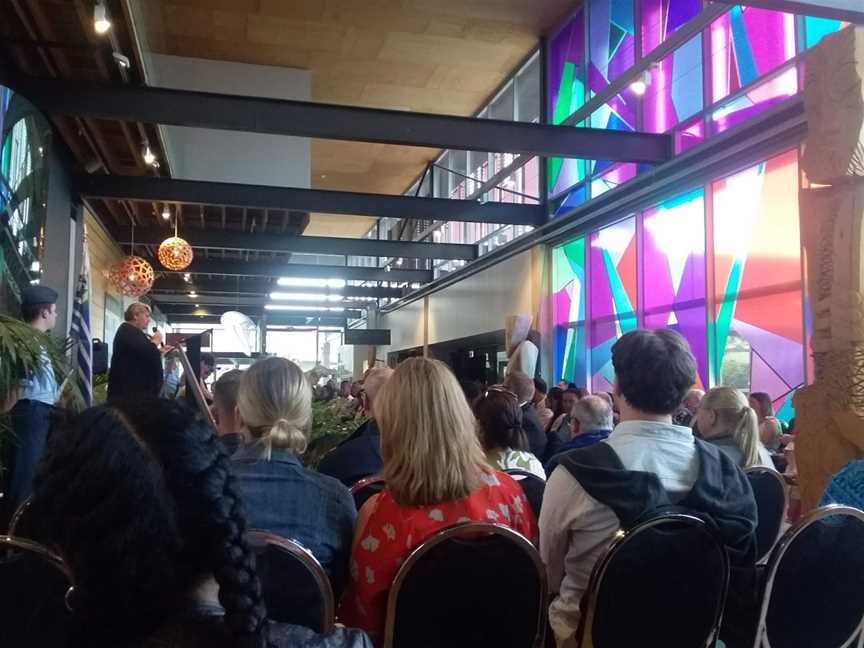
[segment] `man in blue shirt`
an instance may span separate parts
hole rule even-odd
[[[21,385],[19,399],[11,411],[11,421],[14,435],[8,455],[9,461],[4,479],[5,521],[9,519],[20,504],[31,494],[33,478],[45,448],[50,428],[50,415],[58,397],[58,386],[48,352],[43,350],[43,370],[27,378]],[[22,293],[21,318],[39,332],[47,333],[55,327],[57,317],[56,304],[58,293],[49,287],[36,285],[26,288]]]

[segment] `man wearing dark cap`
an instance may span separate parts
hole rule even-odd
[[[9,519],[16,509],[31,493],[34,474],[45,447],[50,427],[50,415],[58,397],[58,386],[47,351],[43,351],[43,370],[24,381],[21,386],[19,399],[11,411],[11,422],[15,437],[9,452],[9,465],[4,480],[5,518]],[[56,304],[59,294],[49,287],[36,285],[26,288],[22,293],[21,311],[23,320],[39,331],[46,333],[54,328],[57,317]]]

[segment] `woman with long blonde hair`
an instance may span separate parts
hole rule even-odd
[[[757,414],[750,406],[746,397],[739,390],[728,387],[716,387],[709,390],[702,399],[696,416],[699,431],[704,440],[719,447],[743,468],[762,465],[773,468],[774,466],[769,454],[761,442],[758,418]]]
[[[534,540],[537,533],[537,523],[520,486],[506,474],[494,471],[487,463],[476,433],[475,420],[458,382],[446,365],[436,360],[413,358],[401,363],[379,393],[374,405],[376,419],[380,428],[386,490],[368,500],[361,511],[352,551],[351,580],[342,604],[342,618],[348,625],[362,628],[374,635],[380,635],[384,626],[389,589],[401,562],[425,540],[441,529],[467,521],[483,521],[507,525]]]
[[[298,458],[306,450],[311,419],[311,389],[301,369],[288,359],[270,357],[256,362],[241,377],[237,401],[245,444],[231,458],[246,505],[250,527],[266,530],[296,540],[313,553],[329,574],[336,593],[340,592],[345,583],[356,515],[353,499],[345,486],[335,479],[306,469]]]

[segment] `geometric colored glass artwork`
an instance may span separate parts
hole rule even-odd
[[[639,98],[628,85],[619,93],[612,97],[609,101],[592,112],[589,119],[589,125],[593,128],[631,132],[635,132],[637,124],[637,109]],[[586,165],[591,175],[596,175],[612,166],[613,162],[606,160],[589,160]]]
[[[795,18],[792,14],[751,7],[733,6],[730,10],[712,22],[709,28],[711,52],[711,103],[715,103],[749,85],[791,59],[795,56]]]
[[[589,41],[588,84],[589,90],[596,94],[635,64],[635,45],[634,0],[590,0],[588,37]]]
[[[701,385],[709,385],[708,376],[705,257],[705,223],[704,190],[699,189],[663,202],[643,213],[643,245],[640,257],[641,273],[645,279],[640,309],[643,314],[643,325],[648,329],[671,328],[682,334],[687,340],[696,359]]]
[[[792,66],[781,73],[751,88],[741,95],[723,103],[711,112],[711,130],[712,134],[718,134],[752,118],[774,106],[787,100],[798,92],[798,72],[796,67]]]
[[[824,37],[845,27],[851,23],[833,19],[808,16],[804,16],[799,19],[803,22],[804,32],[804,38],[799,41],[803,40],[804,49],[809,49],[819,43]]]
[[[674,140],[675,153],[680,154],[699,144],[704,141],[705,133],[705,126],[703,118],[699,117],[688,124],[685,124],[676,130],[673,136]]]
[[[638,327],[635,309],[637,301],[636,244],[636,231],[635,216],[591,233],[589,238],[590,314],[590,367],[592,391],[609,391],[614,379],[614,372],[611,362],[611,347],[621,335]]]
[[[646,56],[665,40],[669,36],[699,14],[702,8],[702,0],[639,0],[641,19],[642,55]]]
[[[714,381],[728,383],[746,380],[751,391],[765,391],[777,402],[805,383],[805,346],[801,276],[801,256],[797,197],[798,175],[797,152],[793,150],[713,183],[713,199],[714,311],[712,320],[714,344],[710,354]]]
[[[585,237],[570,242],[553,250],[553,283],[552,290],[553,302],[552,307],[555,332],[555,353],[556,381],[563,378],[583,385],[586,377],[585,356],[585,331],[584,327],[585,313]]]
[[[586,76],[585,55],[585,29],[584,12],[580,10],[567,21],[562,28],[549,42],[548,52],[547,79],[549,90],[549,121],[555,125],[559,125],[585,104],[585,80]],[[548,190],[551,195],[557,195],[584,179],[585,162],[581,160],[558,158],[549,158],[548,163]]]
[[[650,69],[651,82],[644,96],[643,115],[644,131],[662,134],[703,109],[703,87],[702,42],[701,36],[695,36]]]
[[[588,198],[587,186],[584,183],[573,188],[560,202],[554,212],[553,218],[557,217],[586,202]]]
[[[591,182],[591,197],[595,198],[635,177],[637,173],[637,165],[634,163],[619,163],[609,169],[599,176],[596,176]]]

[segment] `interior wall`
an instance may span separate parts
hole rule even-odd
[[[104,334],[105,328],[106,295],[108,291],[108,285],[107,272],[122,256],[121,250],[106,232],[99,222],[89,211],[84,209],[84,220],[87,230],[87,241],[90,264],[91,284],[90,307],[91,330],[94,337],[102,339]]]
[[[378,347],[378,357],[385,357],[389,353],[493,332],[504,328],[506,318],[511,315],[530,314],[535,318],[534,326],[541,332],[541,346],[551,345],[551,327],[543,290],[548,274],[547,250],[545,246],[537,246],[485,270],[392,312],[379,315],[377,328],[391,328],[391,346],[386,348]],[[545,354],[541,353],[541,373],[545,373]]]

